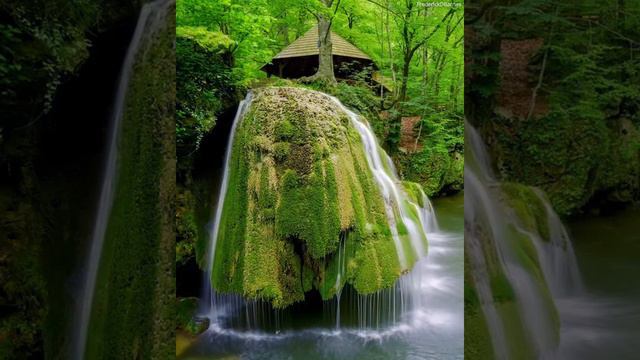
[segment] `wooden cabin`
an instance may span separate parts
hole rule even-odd
[[[318,30],[317,25],[310,29],[302,36],[297,39],[275,56],[270,63],[263,66],[261,70],[266,72],[269,77],[276,76],[283,78],[293,79],[315,75],[319,65]],[[356,75],[365,71],[365,81],[385,92],[390,90],[379,80],[383,77],[376,71],[380,70],[371,58],[358,48],[337,34],[331,31],[334,72],[336,79],[349,81]]]

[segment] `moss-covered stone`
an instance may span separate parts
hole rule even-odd
[[[464,156],[458,152],[450,152],[446,149],[442,148],[432,148],[430,144],[426,144],[422,151],[415,153],[398,153],[394,155],[394,161],[399,171],[405,179],[421,184],[428,196],[431,196],[455,193],[463,189]]]
[[[138,52],[129,84],[121,126],[118,153],[118,169],[114,193],[114,200],[104,241],[89,327],[85,357],[93,359],[134,358],[169,358],[174,356],[175,326],[175,202],[175,78],[168,76],[175,68],[173,45],[175,37],[175,7],[169,5],[160,27],[141,45],[143,50]]]
[[[484,314],[483,314],[480,300],[478,296],[472,276],[468,257],[465,253],[464,288],[464,357],[467,359],[477,360],[494,358],[494,350],[492,345],[491,338]]]
[[[382,197],[368,167],[359,134],[352,128],[346,115],[321,93],[300,88],[271,88],[257,89],[252,105],[236,132],[230,165],[229,184],[219,231],[212,278],[213,285],[218,291],[240,293],[247,297],[268,300],[276,307],[284,307],[304,299],[304,293],[315,287],[325,300],[331,297],[348,282],[360,293],[370,293],[392,286],[401,273],[399,261],[387,219]],[[336,287],[339,265],[337,259],[341,238],[345,239],[344,252],[346,257],[344,273]]]
[[[554,103],[549,114],[534,121],[520,121],[496,115],[486,122],[485,136],[492,145],[490,151],[504,179],[533,186],[539,187],[547,193],[555,211],[562,215],[570,215],[582,212],[588,208],[605,208],[612,205],[636,202],[640,199],[640,122],[623,116],[609,118],[599,111],[579,108],[587,102],[575,103],[572,96],[569,101],[575,106],[571,110]]]
[[[536,193],[534,189],[528,186],[514,183],[503,183],[501,187],[505,195],[504,199],[506,203],[515,213],[516,217],[527,230],[537,233],[545,241],[550,241],[550,234],[547,210],[540,196]]]

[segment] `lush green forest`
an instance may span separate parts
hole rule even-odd
[[[463,25],[463,11],[461,6],[429,8],[416,1],[346,1],[325,2],[318,0],[296,2],[284,1],[220,1],[185,0],[177,2],[177,104],[176,125],[178,168],[178,180],[190,185],[192,163],[203,138],[213,129],[220,113],[233,107],[250,87],[272,84],[303,86],[319,89],[337,96],[347,105],[366,116],[393,157],[402,177],[421,183],[430,195],[445,192],[459,191],[462,187],[463,153]],[[271,61],[272,57],[316,24],[320,15],[331,19],[331,29],[361,49],[374,60],[380,70],[391,93],[382,99],[356,74],[348,83],[328,84],[321,82],[303,83],[267,78],[260,68]],[[196,226],[191,221],[197,217],[190,211],[196,190],[182,194],[179,198],[185,212],[179,215],[178,231],[186,238],[193,238]],[[421,116],[413,129],[414,142],[409,148],[421,144],[419,151],[400,151],[401,116]],[[194,247],[185,243],[185,251],[192,252]],[[387,114],[383,121],[381,113]]]
[[[256,89],[281,86],[309,88],[333,95],[348,107],[367,118],[384,148],[391,156],[402,179],[421,184],[430,197],[461,192],[463,184],[464,142],[463,11],[461,1],[440,7],[432,7],[423,2],[386,0],[226,1],[180,0],[177,5],[176,55],[177,59],[177,87],[176,122],[178,182],[177,241],[176,250],[178,297],[199,296],[198,291],[182,286],[195,276],[194,263],[201,269],[206,268],[205,251],[209,239],[216,177],[220,177],[223,169],[215,168],[214,153],[225,151],[219,145],[233,119],[238,102],[252,89],[262,97],[283,101],[281,96],[274,96]],[[317,286],[323,298],[331,298],[337,290],[316,280],[336,275],[323,273],[324,258],[336,260],[336,246],[332,232],[318,235],[316,229],[293,215],[286,225],[277,220],[277,231],[329,243],[304,259],[304,281],[302,288],[297,287],[296,270],[304,258],[289,245],[271,250],[271,260],[256,264],[242,256],[238,259],[235,249],[245,241],[245,232],[228,225],[227,237],[240,240],[221,244],[219,259],[227,267],[214,273],[214,279],[222,289],[244,290],[254,297],[260,295],[281,307],[303,300],[306,292]],[[230,205],[244,206],[246,189],[258,189],[260,199],[267,188],[279,183],[275,174],[288,166],[306,176],[294,181],[289,173],[285,188],[272,196],[298,204],[305,198],[322,199],[319,188],[302,193],[286,193],[287,187],[296,188],[309,174],[323,174],[324,161],[313,160],[308,135],[262,137],[255,134],[256,139],[242,139],[233,154],[249,153],[250,148],[273,149],[276,165],[263,169],[259,186],[237,174],[231,176],[232,188],[240,194]],[[320,33],[316,35],[320,58],[316,75],[285,79],[269,75],[261,70],[277,54],[317,25]],[[352,72],[345,77],[341,69],[323,68],[323,46],[327,27],[336,35],[352,44],[373,60],[378,70],[372,83],[371,67]],[[372,292],[391,285],[398,275],[399,264],[395,263],[388,266],[371,265],[367,276],[350,279],[356,288]],[[270,229],[269,219],[284,217],[282,207],[272,208],[274,199],[257,201],[268,208],[249,211],[248,224],[267,222],[260,227],[246,225],[252,232],[263,233],[261,228]],[[388,241],[389,230],[381,225],[380,241],[376,244],[374,235],[363,235],[376,245],[364,250],[349,248],[347,252],[359,252],[384,262],[394,245]],[[354,190],[354,211],[363,219],[360,189],[362,183],[369,184],[370,179],[340,179],[332,186],[329,178],[326,193],[335,195],[331,188]],[[351,206],[321,215],[328,231],[336,226],[348,232]],[[265,274],[264,266],[276,266],[274,258],[293,270],[280,274],[278,279],[242,282],[250,274]],[[284,120],[278,118],[267,122],[249,113],[246,119],[269,129]],[[326,104],[315,95],[289,90],[298,97],[309,99],[308,104]],[[189,322],[189,300],[184,299],[180,308],[186,312],[179,317]],[[366,164],[361,157],[357,163],[335,169],[338,173]],[[256,99],[260,118],[270,105]],[[253,158],[246,163],[233,161],[241,171],[257,160]],[[302,109],[289,115],[296,119],[314,109]],[[330,204],[307,204],[316,213]],[[318,127],[323,116],[334,116],[316,110]],[[240,214],[225,220],[231,224],[244,213],[234,207]],[[353,265],[366,262],[361,255]],[[290,291],[275,290],[288,284]],[[382,270],[383,281],[374,277]],[[250,260],[258,254],[245,254]],[[318,164],[306,171],[307,164]],[[334,221],[339,212],[341,221]],[[296,106],[288,102],[283,107]],[[364,227],[365,221],[355,222]],[[196,328],[192,322],[187,328]]]
[[[381,101],[373,91],[363,91],[367,86],[356,73],[348,84],[330,85],[310,84],[336,95],[349,105],[366,114],[389,149],[396,154],[397,165],[407,178],[425,183],[432,194],[445,190],[459,190],[461,185],[463,141],[462,130],[463,92],[463,11],[460,2],[451,7],[429,7],[418,1],[319,1],[216,1],[185,0],[178,2],[177,17],[178,93],[177,130],[180,166],[188,168],[189,158],[203,137],[216,124],[216,116],[221,110],[234,104],[245,89],[265,83],[266,74],[259,70],[277,53],[318,23],[318,19],[328,18],[332,30],[362,50],[375,61],[391,93]],[[417,141],[425,145],[418,153],[402,154],[397,151],[400,144],[401,116],[420,116],[421,120],[416,126]],[[390,111],[390,120],[379,119],[381,110]]]
[[[479,1],[467,7],[466,73],[468,84],[465,102],[468,118],[488,135],[501,174],[507,179],[538,186],[547,191],[556,209],[563,214],[575,214],[587,209],[603,209],[631,203],[640,199],[640,57],[640,3],[628,1],[568,1],[561,4],[552,1],[536,0],[519,2]],[[524,54],[519,60],[514,52]]]

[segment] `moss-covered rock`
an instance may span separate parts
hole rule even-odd
[[[539,195],[535,193],[534,189],[528,186],[514,183],[502,183],[501,188],[505,196],[504,200],[511,210],[514,211],[516,218],[523,227],[528,230],[537,233],[545,241],[550,241],[550,231],[547,211],[543,202]]]
[[[588,116],[579,112],[568,112],[565,108],[554,108],[548,115],[534,121],[519,121],[497,116],[486,122],[485,134],[490,144],[490,150],[503,178],[506,180],[539,187],[547,193],[555,211],[562,215],[572,215],[590,208],[603,208],[617,204],[625,204],[640,201],[640,122],[624,117],[607,119],[602,113]]]
[[[175,68],[173,45],[175,33],[175,6],[168,3],[167,10],[157,28],[142,44],[137,55],[126,98],[118,150],[118,169],[113,204],[105,237],[95,291],[85,357],[93,359],[126,358],[169,358],[174,356],[175,326],[175,195],[175,78],[168,76]]]
[[[304,299],[304,293],[315,287],[325,299],[332,297],[345,283],[350,283],[359,293],[371,293],[391,286],[401,274],[400,264],[386,216],[383,200],[367,164],[359,134],[352,128],[346,115],[329,99],[320,93],[300,88],[263,88],[256,91],[252,105],[236,132],[230,167],[229,189],[226,195],[219,233],[212,277],[213,285],[218,291],[239,293],[250,298],[261,298],[269,301],[276,307],[284,307]],[[338,251],[342,238],[344,242],[345,269],[340,282],[336,283],[338,272]]]
[[[446,149],[431,148],[428,143],[421,152],[413,153],[398,153],[394,155],[394,161],[400,172],[405,179],[421,184],[428,196],[432,196],[455,193],[463,189],[464,155],[456,151],[450,152]]]
[[[494,350],[491,342],[491,338],[485,317],[482,311],[482,305],[477,293],[471,271],[468,257],[465,253],[464,288],[464,329],[465,333],[464,340],[465,358],[470,359],[489,359],[494,358]]]
[[[530,359],[532,354],[536,354],[536,343],[527,332],[527,322],[532,320],[527,318],[526,299],[522,298],[523,293],[518,291],[518,287],[529,287],[536,297],[537,309],[543,319],[548,322],[548,332],[541,336],[547,337],[541,341],[555,344],[559,343],[560,329],[559,315],[543,272],[535,242],[549,241],[550,234],[547,210],[540,195],[530,186],[502,182],[498,198],[503,205],[504,215],[503,223],[494,225],[500,226],[501,239],[494,239],[489,230],[488,219],[477,219],[473,225],[469,224],[464,236],[468,238],[473,237],[482,248],[482,265],[486,270],[487,282],[491,292],[491,299],[486,299],[495,309],[500,319],[500,326],[506,338],[506,349],[501,349],[514,359]],[[465,266],[465,324],[469,324],[469,338],[465,337],[465,355],[469,354],[473,358],[487,358],[484,354],[491,350],[490,346],[477,336],[485,332],[486,320],[479,312],[481,305],[476,302],[477,294],[473,280],[479,271],[472,267]],[[506,272],[515,267],[519,268],[516,274]],[[465,255],[467,264],[474,260]],[[524,283],[514,283],[524,279]],[[481,332],[476,335],[473,331]]]

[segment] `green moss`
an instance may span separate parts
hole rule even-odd
[[[403,186],[410,200],[421,207],[423,207],[426,205],[423,203],[422,190],[422,189],[420,185],[416,183],[408,181],[403,181]]]
[[[252,105],[236,133],[232,151],[229,184],[217,244],[212,281],[218,291],[239,293],[247,297],[267,300],[277,307],[284,307],[304,299],[304,293],[314,288],[327,300],[348,282],[360,293],[371,293],[391,286],[400,275],[400,267],[381,196],[367,164],[360,138],[344,114],[328,99],[319,93],[297,88],[264,88],[256,91]],[[341,236],[345,236],[346,272],[336,288],[338,269],[338,248]]]
[[[591,104],[562,96],[559,98],[569,102],[572,106],[553,104],[549,114],[534,121],[517,121],[497,116],[486,123],[493,138],[492,154],[501,168],[503,177],[511,181],[539,187],[547,193],[554,208],[560,215],[569,215],[577,213],[587,206],[597,197],[604,202],[614,202],[627,203],[640,200],[640,156],[640,133],[638,125],[623,117],[617,118],[609,118],[599,109],[594,109]]]
[[[394,162],[400,172],[406,180],[420,184],[428,196],[433,196],[447,192],[452,193],[462,190],[463,186],[464,160],[464,156],[458,152],[451,152],[446,148],[430,144],[426,144],[421,151],[414,153],[400,153],[394,154]]]
[[[278,142],[273,145],[273,155],[275,160],[279,163],[281,163],[289,157],[291,147],[289,143],[285,142]]]
[[[503,183],[501,187],[506,196],[505,200],[509,207],[514,211],[516,216],[522,223],[527,230],[535,232],[540,235],[543,240],[550,241],[550,233],[547,210],[540,196],[531,188],[527,186],[513,183]]]
[[[559,343],[560,331],[560,320],[558,312],[549,289],[546,282],[541,268],[536,250],[530,235],[522,232],[513,226],[510,226],[507,238],[511,239],[511,245],[514,249],[518,261],[534,280],[534,284],[538,287],[537,293],[540,295],[544,305],[545,316],[552,324],[552,329],[553,333],[547,335],[555,341]]]
[[[501,273],[495,274],[490,278],[490,284],[494,302],[499,303],[513,301],[515,300],[515,296],[511,285],[505,276]]]
[[[177,192],[176,196],[177,202],[176,217],[176,264],[180,265],[185,263],[190,258],[195,257],[197,239],[199,230],[194,209],[194,201],[192,193],[181,187]]]
[[[464,355],[465,359],[481,360],[494,358],[494,353],[490,335],[477,293],[472,276],[469,269],[471,269],[467,256],[465,253],[464,282]]]
[[[198,298],[181,298],[175,300],[176,314],[177,324],[177,328],[185,330],[191,334],[197,334],[202,330],[200,325],[195,321],[194,316],[196,313],[198,306]]]
[[[174,116],[175,92],[174,79],[165,75],[176,67],[172,48],[175,31],[175,13],[169,12],[166,23],[153,38],[153,44],[147,47],[143,57],[138,58],[129,86],[122,124],[118,156],[118,173],[116,181],[114,201],[102,252],[87,343],[86,358],[168,358],[174,355],[175,305],[175,234],[174,229],[175,213],[175,148]]]

